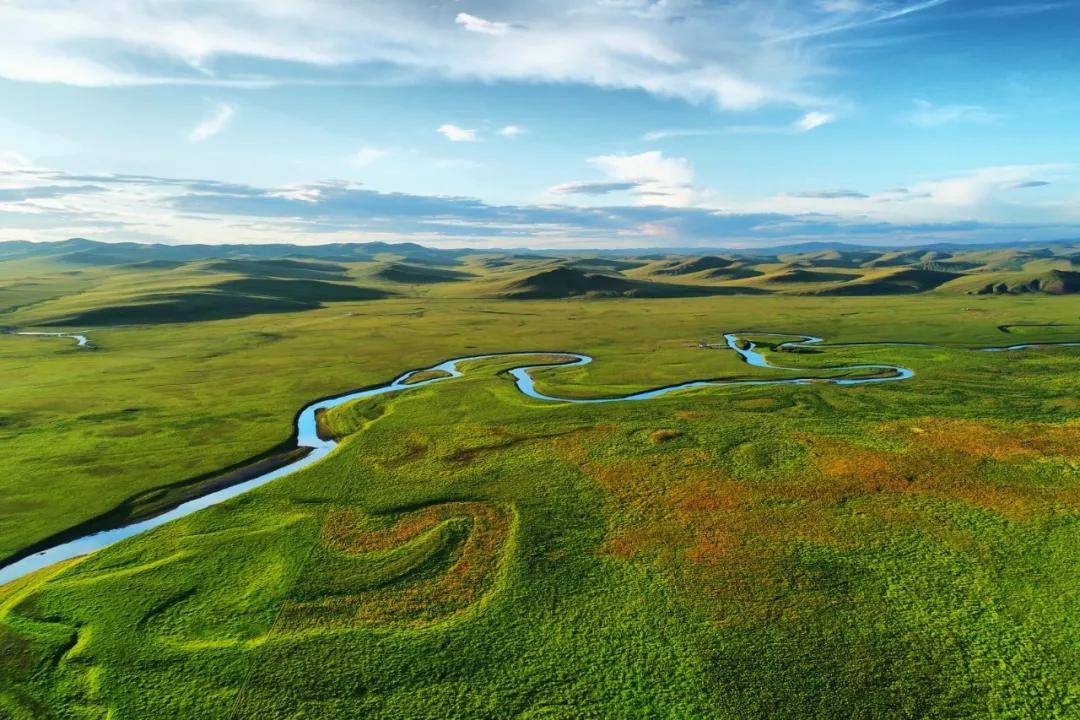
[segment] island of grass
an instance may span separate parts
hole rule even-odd
[[[432,369],[422,370],[409,374],[401,384],[412,385],[432,380],[452,377],[451,373],[443,370]]]

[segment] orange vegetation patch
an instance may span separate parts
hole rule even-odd
[[[588,466],[586,470],[608,494],[611,522],[600,552],[619,559],[645,564],[682,591],[692,603],[720,624],[741,622],[748,618],[763,619],[785,611],[775,601],[775,588],[784,583],[780,561],[798,542],[832,542],[840,533],[830,522],[830,515],[819,508],[772,504],[769,489],[729,477],[700,449],[650,456],[647,463],[640,460],[601,466]]]
[[[620,430],[618,425],[607,423],[602,423],[592,427],[579,428],[573,432],[553,438],[550,447],[558,455],[573,464],[585,464],[591,450],[601,448],[610,443],[613,435]]]
[[[1024,423],[992,424],[975,420],[940,418],[924,418],[900,424],[892,423],[882,427],[885,432],[900,432],[916,448],[933,448],[1005,462],[1021,462],[1050,455],[1056,455],[1072,459],[1080,459],[1080,422],[1073,421],[1061,424],[1043,423]]]
[[[448,502],[408,513],[388,524],[373,526],[373,518],[354,508],[339,509],[328,513],[320,536],[326,547],[348,555],[369,568],[381,568],[386,577],[381,577],[378,569],[364,576],[371,589],[331,594],[319,599],[289,604],[285,609],[283,623],[295,629],[372,623],[422,625],[446,619],[475,605],[493,590],[511,530],[511,510],[483,502]],[[384,554],[440,529],[446,531],[446,539],[426,554],[409,560],[415,567],[387,562]],[[311,573],[316,574],[322,569],[314,566]]]
[[[1027,480],[1022,473],[1014,473],[1015,481],[988,480],[986,462],[1018,462],[1021,458],[1030,461],[1044,457],[1044,452],[1035,451],[1022,435],[993,449],[989,443],[956,433],[944,443],[939,443],[945,436],[935,428],[929,443],[921,440],[931,432],[912,433],[911,449],[905,452],[877,450],[831,439],[813,436],[803,438],[810,448],[810,470],[804,478],[787,483],[784,489],[786,494],[817,502],[836,503],[843,499],[861,497],[877,493],[894,493],[924,496],[955,502],[961,502],[1017,520],[1028,519],[1055,506],[1076,506],[1080,492],[1077,488],[1041,486]]]
[[[1039,486],[1018,467],[990,468],[1000,460],[928,445],[896,452],[866,447],[831,438],[813,435],[800,437],[808,459],[803,469],[784,478],[732,478],[703,448],[673,449],[616,460],[597,460],[582,462],[582,470],[607,494],[608,531],[598,551],[617,559],[646,564],[682,591],[718,622],[735,622],[740,617],[769,617],[786,609],[776,603],[777,588],[791,585],[785,558],[802,543],[856,549],[879,542],[893,532],[914,528],[960,549],[971,550],[979,545],[978,537],[919,509],[923,503],[897,501],[898,496],[962,503],[1020,522],[1065,508],[1080,509],[1080,486]],[[1062,436],[1051,431],[1041,436],[1062,448]]]

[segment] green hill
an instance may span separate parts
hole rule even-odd
[[[119,304],[102,306],[41,322],[42,326],[93,326],[180,323],[241,317],[263,313],[295,312],[317,308],[326,302],[363,301],[388,297],[390,293],[374,289],[314,280],[293,280],[258,278],[238,278],[183,292],[150,294]]]
[[[708,255],[684,260],[669,261],[665,266],[654,270],[653,274],[660,275],[687,275],[704,271],[710,271],[729,268],[739,261],[730,258]]]
[[[389,263],[372,273],[371,277],[390,282],[410,284],[426,284],[452,282],[466,280],[474,276],[464,272],[428,266],[413,265],[404,263]]]
[[[561,298],[578,296],[658,298],[669,297],[686,297],[719,293],[718,289],[686,285],[656,283],[597,273],[586,272],[570,267],[559,267],[530,274],[507,282],[499,294],[503,297],[513,299]]]
[[[1042,273],[998,273],[987,279],[973,276],[963,278],[963,285],[957,285],[955,289],[963,290],[971,294],[988,295],[1040,293],[1059,295],[1080,293],[1080,272],[1059,270],[1050,270]]]
[[[828,295],[881,295],[918,293],[931,290],[959,276],[955,273],[911,268],[903,268],[895,271],[865,277],[820,290],[815,294]]]
[[[331,279],[344,277],[348,270],[345,266],[335,263],[308,261],[282,258],[280,259],[254,260],[248,259],[227,259],[213,262],[206,265],[206,269],[214,272],[231,273],[261,277],[290,278]]]
[[[849,273],[829,272],[799,268],[793,268],[765,276],[763,280],[775,283],[817,283],[849,281],[856,277]]]

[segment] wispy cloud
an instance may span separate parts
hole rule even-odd
[[[800,132],[808,132],[825,125],[831,123],[836,119],[834,115],[830,113],[817,111],[812,111],[807,113],[794,123],[794,128]]]
[[[910,16],[945,5],[951,0],[924,0],[920,2],[895,4],[875,2],[871,4],[834,1],[823,6],[834,15],[815,25],[807,25],[777,36],[772,39],[776,42],[789,42],[854,31],[866,27],[880,24]]]
[[[732,125],[709,128],[684,128],[666,129],[647,132],[641,136],[641,141],[652,142],[675,138],[716,136],[717,135],[788,135],[805,133],[836,121],[836,114],[820,111],[811,111],[804,114],[788,125],[773,124],[745,125]]]
[[[477,142],[478,138],[476,130],[463,128],[454,124],[446,123],[437,128],[437,132],[441,134],[449,140],[453,142]]]
[[[556,195],[604,195],[632,190],[640,187],[641,183],[637,181],[598,181],[592,182],[580,181],[559,184],[551,188],[549,192]]]
[[[509,138],[514,138],[522,135],[526,133],[526,130],[520,126],[512,124],[511,125],[507,125],[501,128],[497,131],[499,135]]]
[[[455,23],[463,27],[466,31],[489,35],[498,36],[507,34],[511,29],[511,25],[505,22],[493,21],[489,20],[463,12],[459,12],[455,18]]]
[[[952,124],[965,122],[978,123],[988,123],[996,120],[998,116],[978,105],[952,104],[937,105],[925,99],[915,99],[915,110],[905,115],[904,119],[911,124],[925,128],[934,128]]]
[[[191,130],[188,136],[189,141],[195,143],[204,141],[222,132],[231,122],[235,114],[235,108],[230,104],[222,102],[218,104],[214,110]]]
[[[865,199],[869,197],[867,194],[857,191],[840,189],[842,190],[835,190],[810,191],[795,193],[794,197],[813,199],[825,199],[829,200],[838,199]]]
[[[513,22],[462,12],[448,17],[444,5],[423,0],[333,2],[329,0],[298,0],[288,3],[251,0],[209,4],[195,0],[175,0],[171,2],[43,3],[30,0],[0,2],[0,77],[21,81],[107,87],[123,85],[182,84],[261,86],[326,80],[365,82],[377,66],[384,77],[392,67],[398,77],[443,77],[455,80],[566,83],[634,90],[729,109],[750,109],[773,104],[803,107],[821,104],[812,83],[828,67],[828,48],[809,42],[773,42],[786,34],[811,37],[819,33],[823,17],[836,15],[812,4],[773,0],[725,3],[656,2],[636,4],[558,0],[543,4],[512,0],[497,6]]]

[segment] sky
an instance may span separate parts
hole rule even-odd
[[[0,0],[0,240],[58,240],[76,236],[108,241],[227,243],[409,241],[433,246],[486,248],[755,247],[819,240],[886,245],[1053,240],[1080,237],[1080,0],[393,0]]]

